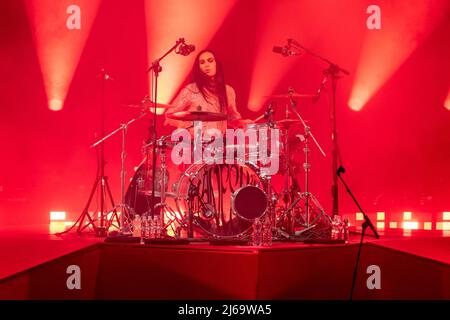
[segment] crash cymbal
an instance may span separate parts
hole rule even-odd
[[[205,111],[182,111],[178,112],[166,114],[167,118],[174,120],[185,121],[222,121],[227,119],[227,115],[222,113],[209,112]]]
[[[277,121],[274,122],[277,126],[287,128],[285,127],[289,127],[294,124],[301,122],[299,119],[285,119]]]
[[[154,107],[154,103],[150,101],[142,101],[141,103],[135,104],[122,104],[122,106],[130,108],[143,109],[153,109]],[[167,104],[157,103],[157,108],[160,109],[170,109],[175,108],[175,106]]]
[[[299,98],[312,99],[316,97],[316,95],[312,94],[308,94],[292,93],[292,98]],[[287,94],[276,94],[274,95],[264,96],[265,98],[276,99],[289,99],[291,95]]]

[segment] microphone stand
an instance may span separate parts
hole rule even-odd
[[[157,134],[156,129],[157,104],[158,82],[158,77],[160,72],[162,72],[162,68],[160,64],[162,60],[179,46],[185,43],[184,38],[179,38],[176,42],[164,55],[157,59],[152,62],[150,67],[148,68],[147,73],[151,71],[153,72],[154,80],[152,83],[152,91],[154,108],[152,122],[151,126],[152,130],[152,141],[153,145],[152,164],[152,182],[151,205],[152,217],[154,217],[156,212],[156,208],[154,200],[155,196],[154,194],[156,186],[155,175],[156,177],[156,138]],[[161,210],[161,221],[165,221],[163,215],[165,211]]]
[[[301,49],[313,56],[327,63],[330,66],[322,72],[324,75],[331,78],[332,93],[331,106],[330,116],[332,128],[332,140],[333,144],[332,151],[332,174],[333,179],[331,191],[332,193],[333,211],[333,216],[339,214],[338,205],[338,187],[337,178],[335,174],[337,172],[338,162],[339,149],[337,133],[336,116],[336,91],[337,81],[340,77],[341,79],[340,72],[346,75],[350,75],[348,71],[340,67],[336,64],[325,58],[306,48],[299,43],[293,39],[288,39],[288,44]],[[322,83],[322,87],[325,83],[325,79]]]
[[[344,185],[347,191],[357,206],[359,210],[363,214],[364,220],[362,227],[362,231],[358,250],[356,262],[353,274],[351,291],[350,294],[350,300],[353,300],[353,295],[357,274],[358,267],[359,263],[360,254],[365,233],[366,228],[369,227],[372,231],[377,239],[379,239],[379,235],[376,230],[374,226],[369,218],[364,212],[356,199],[343,179],[341,173],[345,173],[345,170],[342,166],[337,170],[336,175]]]

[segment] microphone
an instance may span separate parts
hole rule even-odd
[[[264,118],[266,119],[270,119],[270,118],[274,112],[272,103],[270,103],[267,109],[264,114]]]
[[[291,105],[295,110],[296,104],[296,103],[293,98],[292,96],[294,92],[294,89],[291,87],[289,87],[288,90],[288,94]]]
[[[323,81],[322,82],[320,87],[316,93],[317,94],[313,97],[312,101],[314,104],[319,100],[321,93],[325,87],[325,84],[328,78],[329,77],[324,77]]]
[[[298,53],[289,49],[290,48],[286,46],[282,47],[278,46],[274,46],[273,48],[273,52],[278,53],[286,57],[289,56],[293,56],[298,55]]]
[[[341,173],[345,173],[345,171],[344,167],[340,166],[339,167],[337,171],[337,175],[340,176]]]
[[[305,140],[305,136],[300,134],[296,134],[295,136],[302,142],[306,141]]]
[[[194,51],[195,51],[195,47],[194,45],[190,45],[183,43],[182,43],[179,48],[179,49],[177,53],[183,55],[183,56],[187,56]]]

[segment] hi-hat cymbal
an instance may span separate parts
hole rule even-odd
[[[292,95],[292,98],[299,98],[312,99],[316,97],[316,95],[312,94],[308,94],[292,93],[291,95],[287,94],[278,94],[266,96],[264,96],[265,98],[278,99],[289,99]]]
[[[227,115],[222,113],[209,112],[205,111],[182,111],[178,112],[166,114],[167,118],[174,120],[185,121],[222,121],[227,119]]]

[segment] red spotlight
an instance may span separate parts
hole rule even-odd
[[[197,52],[207,46],[236,1],[236,0],[213,1],[209,0],[145,0],[145,5],[147,36],[148,56],[148,63],[164,54],[180,37],[185,38],[186,42],[195,45]],[[161,64],[163,71],[160,75],[158,81],[158,102],[165,103],[169,103],[172,99],[189,72],[193,62],[196,52],[187,57],[172,55],[167,56]]]
[[[258,34],[256,40],[256,49],[248,105],[249,109],[253,111],[257,111],[261,109],[265,100],[264,96],[271,94],[285,73],[295,64],[296,60],[294,57],[284,57],[272,51],[274,45],[282,46],[286,45],[288,37],[303,39],[308,36],[308,40],[313,37],[299,30],[307,30],[307,28],[302,28],[298,23],[304,23],[304,19],[299,21],[298,16],[298,12],[304,12],[307,10],[301,7],[306,5],[295,1],[259,1]],[[318,30],[313,28],[308,28],[308,30]]]
[[[431,3],[427,1],[404,2],[400,1],[393,2],[388,5],[380,5],[381,11],[382,26],[381,30],[366,30],[366,34],[359,61],[359,65],[356,73],[352,90],[348,104],[351,109],[359,112],[370,99],[397,70],[411,54],[422,41],[429,35],[445,16],[449,4],[447,0],[442,0]]]
[[[43,80],[48,102],[49,110],[58,111],[62,109],[72,79],[92,24],[98,10],[100,0],[62,0],[58,1],[50,0],[30,0],[26,2],[28,15],[40,64]]]
[[[340,38],[335,29],[330,32],[329,25],[340,24],[342,18],[340,14],[343,4],[339,1],[328,0],[314,1],[284,1],[260,0],[258,4],[258,23],[257,28],[258,32],[255,39],[256,47],[248,106],[251,111],[259,111],[265,102],[264,96],[271,95],[288,71],[292,70],[301,59],[304,52],[299,51],[300,56],[284,57],[273,52],[273,47],[287,45],[287,39],[292,38],[297,40],[304,46],[328,57],[333,55],[324,54],[329,50],[334,50],[334,44],[322,40],[323,36]]]
[[[448,110],[450,111],[450,88],[449,88],[447,96],[444,102],[444,107]]]
[[[348,105],[352,110],[356,111],[360,111],[363,107],[364,104],[363,99],[362,99],[358,97],[354,97],[349,100]]]

